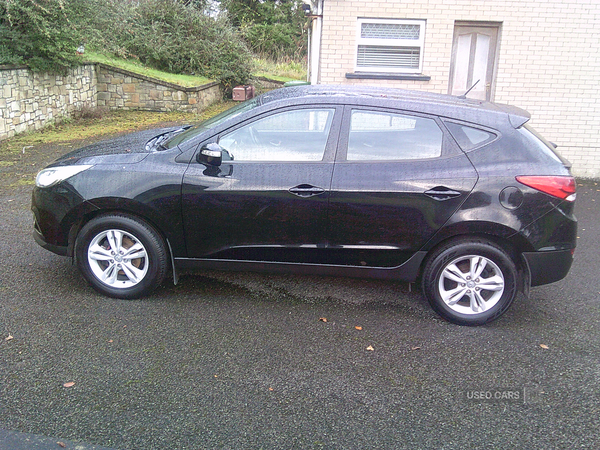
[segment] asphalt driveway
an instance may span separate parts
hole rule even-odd
[[[600,448],[600,276],[600,182],[580,182],[577,208],[580,230],[575,262],[568,278],[556,284],[532,289],[530,300],[519,299],[501,319],[486,327],[468,328],[449,324],[435,316],[414,286],[399,283],[352,279],[209,272],[183,275],[178,286],[166,284],[149,299],[130,301],[103,298],[89,288],[70,261],[41,249],[31,240],[30,186],[17,182],[13,172],[0,180],[0,430],[0,449],[11,450],[20,437],[14,431],[52,437],[44,442],[47,448],[78,448],[73,442],[118,449],[429,449]]]

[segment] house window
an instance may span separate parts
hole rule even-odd
[[[424,20],[359,19],[358,19],[356,72],[382,72],[405,73],[421,73],[422,68],[425,24]]]

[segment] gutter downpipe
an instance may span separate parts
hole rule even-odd
[[[320,83],[320,65],[321,47],[323,18],[323,6],[324,0],[313,0],[312,4],[314,8],[312,15],[311,13],[312,27],[311,40],[309,48],[310,58],[309,69],[310,83],[314,85]]]
[[[311,57],[312,37],[312,20],[311,18],[311,23],[309,27],[308,28],[308,36],[307,57],[307,74],[306,81],[310,83],[311,77],[311,72],[312,74],[311,67],[312,61]]]

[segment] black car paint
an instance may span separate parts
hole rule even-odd
[[[78,230],[87,221],[103,211],[124,212],[141,217],[160,230],[167,240],[177,267],[208,267],[396,278],[414,282],[427,252],[440,243],[457,236],[482,235],[500,243],[516,254],[524,254],[522,269],[530,273],[532,285],[555,281],[566,275],[575,241],[576,224],[571,203],[561,201],[515,182],[514,173],[568,175],[570,171],[564,165],[532,158],[530,154],[519,151],[523,142],[512,130],[529,120],[528,114],[516,108],[421,93],[378,95],[376,90],[337,90],[331,96],[328,87],[308,89],[292,88],[265,95],[256,107],[164,151],[147,151],[146,144],[158,131],[139,133],[69,154],[55,164],[94,164],[93,168],[52,187],[33,190],[33,209],[36,219],[36,241],[56,253],[72,255],[73,243]],[[218,168],[200,164],[195,157],[204,143],[217,142],[223,133],[259,116],[290,107],[315,106],[337,109],[323,161],[312,163],[274,163],[226,161]],[[350,162],[343,159],[349,109],[366,107],[391,109],[434,118],[444,133],[443,156],[431,160]],[[464,153],[443,124],[448,120],[493,129],[500,137],[480,148]],[[522,205],[511,210],[501,200],[501,192],[511,186],[522,192]],[[542,260],[553,254],[564,267],[553,275],[544,273]],[[317,195],[302,197],[289,190],[315,187],[323,190]],[[556,230],[553,235],[547,235],[547,229]]]

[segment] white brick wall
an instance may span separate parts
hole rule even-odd
[[[561,153],[573,163],[575,175],[600,178],[600,32],[600,0],[413,0],[409,2],[398,0],[324,0],[324,10],[320,78],[320,83],[341,84],[366,84],[447,93],[454,26],[455,21],[502,22],[494,101],[522,107],[532,114],[531,124],[549,140],[557,144]],[[431,81],[412,81],[347,79],[344,74],[355,71],[356,22],[358,17],[406,19],[426,19],[423,74],[431,77]]]

